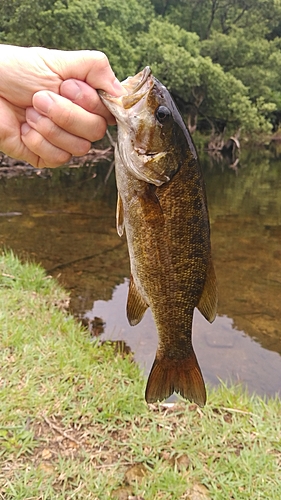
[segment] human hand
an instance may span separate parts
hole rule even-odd
[[[24,160],[37,168],[54,167],[67,163],[72,155],[85,155],[89,150],[92,142],[103,137],[108,124],[115,124],[114,119],[102,103],[95,89],[100,89],[117,96],[125,92],[116,78],[105,55],[96,51],[63,51],[40,48],[29,48],[0,45],[0,150],[12,157]]]

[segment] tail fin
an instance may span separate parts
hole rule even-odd
[[[190,400],[202,407],[206,404],[206,393],[205,386],[201,371],[193,350],[187,357],[182,359],[173,359],[166,357],[161,357],[157,354],[148,379],[145,396],[146,402],[151,403],[168,398],[174,391],[179,393],[185,398]]]

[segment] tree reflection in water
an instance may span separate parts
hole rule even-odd
[[[280,299],[281,295],[281,161],[268,153],[256,151],[256,155],[244,153],[235,172],[223,164],[217,164],[204,157],[203,161],[211,223],[213,252],[219,287],[219,307],[217,320],[211,325],[197,312],[194,319],[194,344],[205,379],[214,385],[219,379],[245,382],[250,390],[265,394],[273,394],[279,390],[281,373]],[[129,275],[129,264],[125,238],[120,239],[115,232],[115,207],[116,195],[114,175],[105,182],[109,162],[88,168],[58,170],[43,178],[35,175],[0,180],[0,246],[11,248],[19,255],[39,262],[71,291],[71,308],[79,318],[85,314],[101,317],[105,324],[105,338],[123,339],[132,347],[136,358],[147,373],[153,360],[157,342],[155,327],[149,311],[138,326],[130,328],[125,317],[127,285],[125,280]]]

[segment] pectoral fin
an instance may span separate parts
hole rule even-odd
[[[206,279],[203,291],[197,307],[201,313],[209,322],[213,322],[216,316],[218,296],[215,271],[213,265],[212,259],[210,259],[207,271]]]
[[[119,193],[118,194],[116,212],[116,226],[117,232],[120,237],[123,235],[124,229],[124,216],[123,203]]]
[[[128,295],[127,304],[127,317],[129,322],[131,326],[137,325],[141,320],[148,306],[138,291],[134,282],[133,276],[131,276]]]

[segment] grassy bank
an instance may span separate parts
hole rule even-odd
[[[270,400],[266,403],[258,397],[249,397],[237,387],[209,390],[208,405],[202,410],[191,404],[183,403],[173,407],[154,405],[147,406],[143,399],[145,383],[137,367],[130,358],[115,354],[112,347],[90,343],[88,333],[66,313],[68,298],[65,292],[37,266],[22,264],[10,254],[0,255],[0,328],[1,336],[0,367],[0,498],[6,500],[98,499],[191,500],[222,499],[265,499],[281,497],[281,404],[279,400]]]

